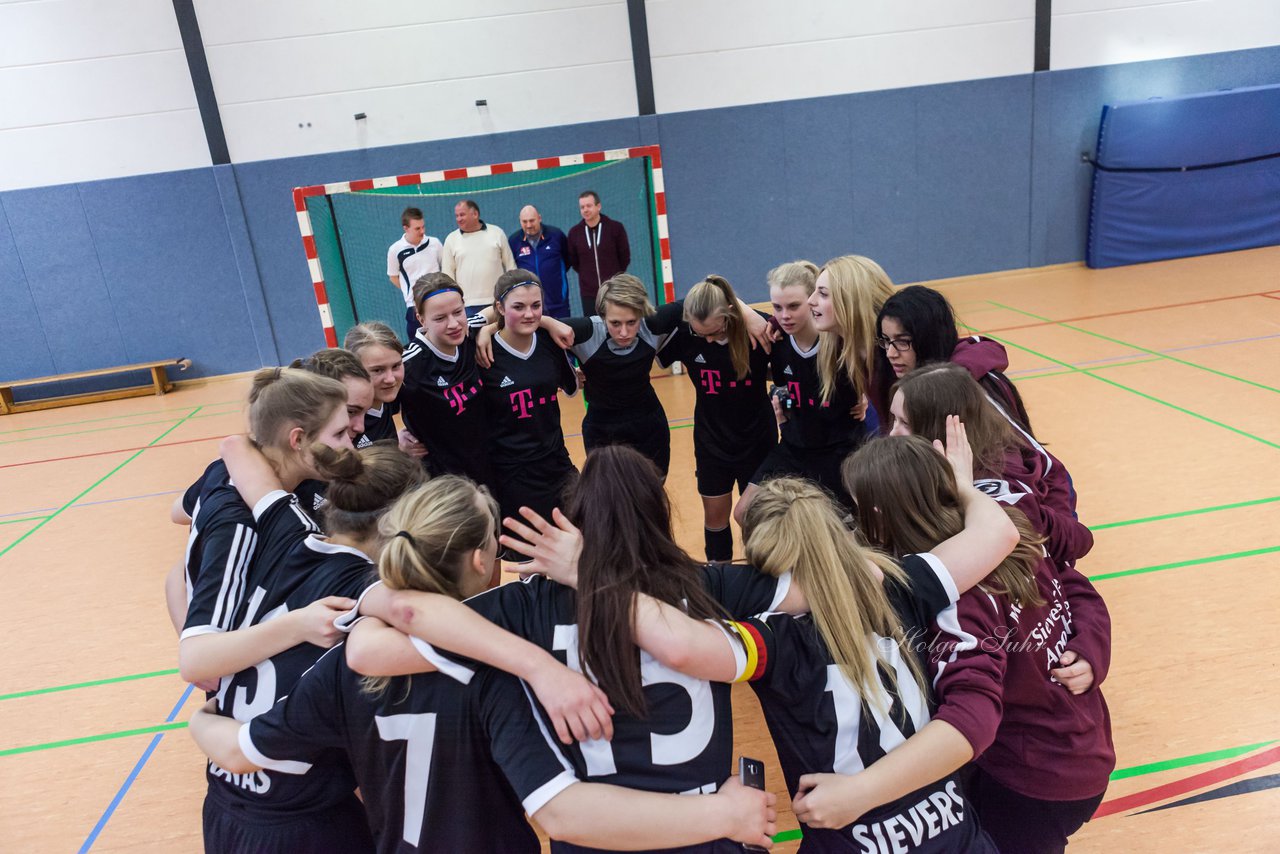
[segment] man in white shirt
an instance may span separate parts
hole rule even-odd
[[[458,228],[446,237],[441,257],[441,271],[455,280],[463,290],[467,316],[472,316],[494,302],[494,284],[503,272],[515,269],[516,265],[505,232],[499,227],[485,223],[480,217],[480,209],[475,201],[467,199],[459,202],[455,207],[455,218]]]
[[[387,261],[387,274],[393,286],[400,290],[406,306],[406,341],[412,341],[419,326],[412,295],[413,285],[421,276],[441,270],[442,243],[437,239],[426,235],[423,212],[418,207],[407,207],[402,214],[403,236],[389,247]]]

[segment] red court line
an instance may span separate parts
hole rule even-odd
[[[1264,297],[1273,299],[1280,300],[1280,291],[1277,292],[1271,292],[1262,294],[1260,295]]]
[[[0,469],[46,463],[71,460],[136,451],[201,442],[220,440],[226,435],[216,436],[162,443],[146,446],[118,449],[68,456],[1,465]]]
[[[1161,305],[1062,319],[1029,323],[991,329],[978,330],[982,334],[997,333],[1098,319],[1183,307],[1189,307],[1219,302],[1257,297],[1266,297],[1278,292],[1257,292],[1252,293],[1205,299],[1182,303]]]
[[[1102,803],[1094,815],[1094,819],[1152,804],[1156,802],[1186,794],[1198,789],[1213,785],[1280,761],[1280,745],[1248,757],[1190,777]]]

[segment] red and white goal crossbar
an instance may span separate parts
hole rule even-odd
[[[305,201],[307,197],[329,195],[529,171],[573,165],[581,165],[648,157],[652,165],[652,196],[657,223],[661,263],[661,274],[666,302],[675,299],[670,250],[663,174],[659,146],[654,145],[467,167],[302,187],[293,189],[293,198],[303,243],[327,344],[337,348],[338,343],[323,274],[319,261],[312,225]]]

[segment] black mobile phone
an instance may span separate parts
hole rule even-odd
[[[760,790],[765,790],[765,781],[764,762],[743,756],[739,758],[739,775],[740,781],[743,786]],[[752,854],[767,854],[767,849],[758,846],[742,844],[743,851]]]

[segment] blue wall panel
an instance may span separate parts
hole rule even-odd
[[[1031,85],[1028,75],[917,88],[917,183],[915,201],[919,223],[918,265],[911,270],[908,280],[932,279],[1029,266],[1028,219],[1030,206],[1031,114]]]
[[[795,188],[787,187],[781,161],[784,154],[783,110],[780,104],[658,116],[663,157],[663,175],[667,199],[673,269],[678,296],[687,293],[690,286],[711,273],[725,276],[748,301],[765,298],[763,279],[782,237],[788,233],[786,205]],[[787,250],[799,258],[805,251],[794,243]],[[760,166],[747,172],[740,167],[746,161]]]
[[[17,252],[31,289],[36,314],[51,350],[54,374],[128,363],[127,352],[116,318],[115,307],[99,262],[99,248],[94,244],[78,187],[71,185],[9,192],[3,199]]]
[[[55,374],[54,361],[37,313],[32,291],[19,256],[5,209],[5,197],[0,196],[0,379],[5,380]]]
[[[216,375],[252,369],[260,366],[240,277],[230,245],[225,216],[211,169],[201,169],[82,184],[79,189],[123,342],[125,363],[188,356],[195,362],[188,376]]]
[[[1030,266],[1081,261],[1085,255],[1092,168],[1081,160],[1081,153],[1093,155],[1103,103],[1182,95],[1219,89],[1280,83],[1280,46],[1259,49],[1117,65],[1034,74],[1034,141],[1031,219],[1032,248]]]
[[[1084,257],[1091,170],[1079,154],[1092,151],[1103,103],[1280,82],[1280,46],[1257,50],[604,122],[262,162],[0,194],[0,365],[8,376],[28,376],[111,365],[151,356],[190,355],[200,373],[225,373],[290,359],[324,345],[291,199],[293,186],[652,143],[663,146],[674,268],[679,292],[710,271],[725,274],[749,300],[764,299],[764,272],[780,261],[806,256],[817,262],[852,251],[878,259],[897,282],[1075,261]],[[453,223],[428,223],[428,231],[443,238]],[[485,216],[507,228],[506,216]],[[388,243],[399,234],[391,222]]]

